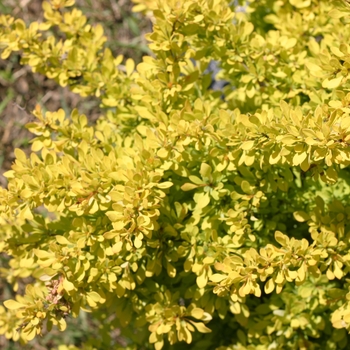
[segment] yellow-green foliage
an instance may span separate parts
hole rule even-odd
[[[26,342],[55,326],[64,331],[67,317],[77,317],[81,309],[102,322],[100,333],[87,340],[85,349],[111,349],[110,333],[119,327],[129,343],[129,348],[236,350],[251,349],[343,349],[349,347],[350,313],[350,231],[348,222],[350,218],[350,92],[350,9],[346,2],[325,0],[255,0],[248,3],[222,0],[135,0],[135,10],[150,16],[154,23],[153,30],[147,37],[153,56],[144,57],[140,64],[114,56],[106,47],[102,26],[91,27],[79,9],[70,9],[74,0],[54,0],[43,3],[45,21],[28,26],[20,19],[0,15],[0,49],[4,60],[14,51],[21,51],[22,63],[82,95],[99,97],[104,112],[94,126],[75,110],[69,116],[62,111],[43,113],[38,106],[34,112],[36,120],[27,127],[35,136],[30,157],[18,148],[12,170],[7,172],[8,188],[0,190],[0,251],[10,256],[9,268],[0,270],[1,276],[17,290],[19,280],[31,277],[24,293],[0,306],[0,333],[9,338]],[[215,79],[228,82],[222,91],[213,91],[208,66],[211,61],[218,61],[219,71]],[[77,349],[64,343],[59,349]]]

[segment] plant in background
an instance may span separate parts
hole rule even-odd
[[[314,0],[274,0],[229,2],[225,0],[191,0],[171,1],[135,0],[134,10],[154,16],[153,32],[147,36],[153,55],[144,57],[140,64],[114,56],[106,47],[102,26],[92,27],[71,0],[54,0],[43,3],[45,21],[26,26],[22,20],[0,15],[0,46],[4,60],[14,51],[20,51],[23,64],[81,95],[99,97],[104,112],[93,126],[76,109],[68,116],[61,110],[43,113],[39,105],[33,113],[37,120],[26,126],[35,136],[30,157],[18,148],[12,170],[7,172],[8,188],[0,190],[0,251],[9,256],[9,266],[0,271],[1,277],[10,283],[17,295],[0,306],[0,333],[24,344],[54,326],[65,331],[67,318],[87,311],[99,324],[99,331],[77,346],[82,349],[119,349],[111,334],[119,328],[128,349],[343,349],[348,346],[350,323],[350,230],[349,182],[350,146],[349,42],[350,10],[346,3]],[[221,91],[214,90],[208,66],[215,61],[219,69],[214,80],[226,82]],[[77,349],[73,344],[62,344],[58,350]],[[28,283],[23,294],[18,288],[25,278]]]

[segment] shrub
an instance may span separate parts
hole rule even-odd
[[[1,189],[0,251],[9,257],[9,264],[0,274],[18,294],[0,307],[0,333],[11,339],[25,343],[55,326],[64,332],[67,317],[77,317],[82,310],[100,323],[99,332],[77,346],[83,349],[117,349],[111,333],[120,328],[128,349],[210,349],[225,350],[262,349],[342,349],[348,346],[350,323],[350,254],[349,207],[350,183],[350,96],[348,83],[350,62],[349,32],[350,10],[346,3],[314,0],[258,0],[246,4],[221,0],[135,0],[135,10],[153,18],[153,32],[147,36],[153,53],[136,66],[133,60],[115,56],[106,48],[102,25],[91,27],[79,9],[70,10],[74,0],[53,0],[43,3],[45,22],[26,25],[22,20],[0,15],[0,48],[4,60],[14,51],[21,51],[21,63],[83,96],[97,96],[105,113],[93,125],[75,109],[69,116],[62,110],[44,113],[38,105],[33,114],[37,119],[26,127],[35,135],[30,157],[18,148],[12,170],[7,172],[8,189]],[[77,349],[73,344],[63,344],[59,349]],[[19,286],[27,283],[23,296]]]

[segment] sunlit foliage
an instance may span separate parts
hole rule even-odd
[[[324,0],[265,0],[229,2],[225,0],[135,0],[135,9],[152,18],[154,31],[147,36],[153,55],[136,64],[104,48],[105,39],[102,26],[91,27],[72,0],[53,0],[43,3],[45,22],[27,25],[20,19],[0,15],[0,46],[2,59],[6,59],[15,51],[20,51],[23,64],[81,95],[99,97],[104,112],[94,125],[89,125],[88,118],[75,110],[69,116],[62,110],[44,113],[39,106],[33,113],[36,119],[26,127],[35,135],[30,156],[18,149],[12,169],[6,173],[9,188],[0,190],[0,251],[10,256],[9,268],[0,270],[1,277],[11,283],[15,293],[22,278],[32,278],[24,293],[0,306],[0,333],[15,340],[27,342],[55,326],[64,332],[67,317],[77,317],[82,309],[101,322],[100,336],[92,335],[80,349],[110,349],[111,330],[120,328],[131,349],[215,349],[219,350],[322,349],[343,349],[348,347],[350,324],[350,231],[349,227],[350,213],[350,92],[350,9],[346,2]],[[212,79],[226,82],[221,91],[213,89]],[[220,70],[215,75],[207,68],[214,60]],[[60,350],[77,348],[64,343]]]

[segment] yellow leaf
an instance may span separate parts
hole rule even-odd
[[[203,163],[201,164],[200,173],[203,178],[205,178],[203,177],[209,178],[212,172],[212,168],[210,167],[211,166],[205,163]]]
[[[159,183],[157,185],[158,188],[163,189],[169,188],[174,185],[173,184],[173,183],[169,181],[165,182]]]
[[[300,164],[306,159],[307,155],[306,151],[301,153],[296,153],[293,158],[293,165],[296,166]]]
[[[135,237],[134,242],[135,249],[136,248],[138,249],[142,247],[142,240],[138,239],[138,237]]]
[[[133,72],[135,68],[135,64],[133,60],[129,58],[130,59],[127,59],[125,67],[126,67],[126,70],[127,76],[130,76]]]
[[[304,264],[302,264],[300,268],[297,271],[297,276],[296,281],[301,282],[303,282],[305,280],[306,276],[306,268]]]
[[[211,275],[209,279],[213,282],[218,283],[227,278],[227,276],[219,274],[215,274]]]
[[[205,326],[204,323],[200,322],[194,322],[190,321],[196,328],[200,333],[208,333],[212,332],[212,330]]]
[[[288,245],[289,241],[289,238],[281,232],[280,231],[276,231],[275,234],[275,238],[278,243],[282,246],[284,246]]]
[[[202,318],[204,314],[204,310],[200,308],[195,308],[191,310],[190,313],[191,316],[197,319],[201,319]]]
[[[198,187],[199,186],[191,183],[186,183],[182,185],[181,188],[184,191],[189,191],[194,189]]]
[[[62,318],[58,320],[58,325],[57,325],[60,331],[64,331],[65,330],[67,326],[66,322],[64,318]]]
[[[5,307],[11,310],[14,310],[25,307],[26,306],[14,300],[11,299],[9,300],[4,301],[4,305],[7,306]]]
[[[167,272],[169,276],[169,277],[174,278],[176,277],[176,272],[177,272],[173,265],[168,262],[166,263],[167,267]]]
[[[108,211],[104,214],[106,214],[110,221],[114,222],[119,220],[123,217],[122,216],[120,212],[112,211]]]
[[[306,213],[303,211],[297,211],[293,213],[293,215],[296,221],[300,222],[304,222],[310,219],[310,216]]]
[[[27,159],[26,154],[21,149],[17,148],[14,151],[16,159],[23,163],[26,163]]]
[[[339,261],[335,261],[334,264],[334,268],[333,272],[336,278],[340,280],[343,276],[343,272],[341,268],[341,263]]]
[[[203,208],[207,206],[210,202],[210,198],[209,193],[205,193],[201,192],[203,193],[195,193],[194,197],[194,201],[197,203],[197,208]]]
[[[281,137],[277,136],[276,139],[277,140],[284,144],[285,145],[291,145],[295,143],[296,142],[298,142],[298,138],[297,140],[296,137],[288,135],[287,136],[283,136]]]
[[[43,145],[42,141],[38,140],[35,140],[32,145],[31,148],[31,149],[33,152],[37,152],[41,150],[42,149],[44,145]]]
[[[252,149],[255,143],[255,141],[246,141],[245,142],[244,141],[240,147],[242,150],[248,150]]]
[[[34,218],[32,213],[29,207],[27,206],[25,206],[25,208],[21,210],[18,216],[20,219],[25,220],[25,219],[29,220],[33,220],[33,218]]]
[[[330,80],[326,79],[323,81],[322,86],[324,88],[330,89],[334,89],[338,87],[343,79],[343,76],[339,76],[341,77],[335,78]]]
[[[30,323],[30,326],[28,326],[24,329],[22,333],[22,337],[27,341],[33,340],[35,336],[37,333],[37,328],[32,326]]]
[[[40,259],[48,259],[53,257],[53,253],[42,250],[35,249],[34,254]]]
[[[68,239],[63,236],[59,235],[56,235],[55,238],[58,243],[62,245],[66,245],[71,244],[68,240]]]
[[[332,18],[337,19],[347,16],[348,16],[347,12],[343,11],[341,11],[337,9],[333,8],[335,9],[332,9],[332,10],[328,12],[328,16]]]
[[[192,175],[190,175],[189,178],[190,181],[197,185],[203,185],[205,182],[203,180],[196,176]]]
[[[204,288],[207,284],[208,280],[207,275],[205,271],[203,271],[196,279],[197,284],[199,288]]]
[[[210,264],[214,263],[215,260],[214,257],[208,256],[203,259],[203,264]]]
[[[133,108],[139,113],[140,117],[145,119],[154,120],[156,119],[154,115],[145,107],[139,106],[137,106]]]
[[[305,158],[303,162],[300,164],[300,168],[305,172],[309,170],[310,166],[310,164],[308,158]]]
[[[68,292],[76,289],[73,283],[72,283],[66,279],[64,279],[63,284],[64,291],[65,289]]]
[[[275,287],[273,279],[270,279],[265,283],[264,290],[266,294],[270,294],[274,289]]]

